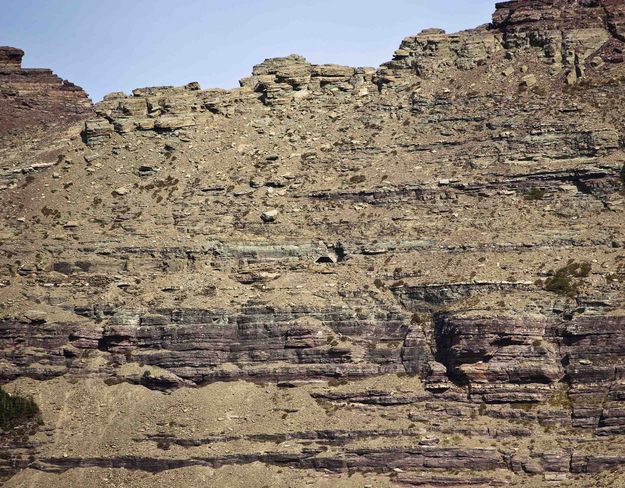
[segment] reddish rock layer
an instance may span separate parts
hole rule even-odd
[[[79,87],[68,81],[62,79],[48,69],[28,69],[20,67],[24,51],[11,47],[0,47],[0,138],[26,129],[30,130],[55,125],[66,125],[85,118],[92,113],[92,105],[86,93]]]
[[[493,18],[493,24],[496,28],[506,32],[561,30],[569,30],[595,28],[602,29],[607,27],[622,36],[623,32],[623,22],[625,18],[625,6],[621,0],[512,0],[505,2],[498,3]]]

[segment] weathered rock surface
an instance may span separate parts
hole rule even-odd
[[[55,75],[51,70],[45,69],[22,68],[21,64],[24,51],[11,47],[0,47],[0,136],[5,137],[18,131],[39,129],[51,125],[68,125],[86,117],[91,113],[91,103],[86,94],[81,88]]]
[[[79,133],[79,124],[93,114],[91,101],[81,88],[68,81],[62,79],[48,69],[22,68],[21,64],[24,53],[21,49],[0,46],[0,157],[2,161],[0,168],[0,190],[15,185],[20,176],[45,169],[60,163],[60,148],[66,145],[70,137],[75,136]]]
[[[225,466],[237,473],[275,472],[274,485],[294,486],[292,477],[273,469],[302,470],[313,484],[328,475],[328,486],[395,486],[599,486],[624,467],[625,401],[625,123],[624,5],[616,0],[499,2],[491,24],[451,35],[434,28],[404,39],[391,60],[378,69],[312,64],[297,55],[265,60],[234,90],[202,89],[198,86],[137,88],[131,95],[112,93],[92,109],[82,92],[46,72],[21,69],[21,50],[0,48],[0,77],[22,95],[7,95],[4,101],[32,100],[18,110],[6,105],[21,129],[39,120],[45,92],[50,113],[66,115],[70,130],[51,152],[45,140],[26,135],[1,149],[8,159],[3,200],[0,342],[0,382],[31,395],[42,405],[44,425],[22,436],[0,438],[6,449],[0,468],[10,487],[31,482],[93,484],[94,473],[108,472],[119,483],[147,483],[135,472],[176,475],[189,470],[211,477]],[[263,486],[254,475],[248,485]],[[56,138],[55,128],[40,133]]]

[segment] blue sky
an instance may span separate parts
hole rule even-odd
[[[239,79],[250,74],[252,66],[267,58],[295,53],[301,54],[314,63],[336,63],[354,66],[376,66],[390,59],[402,38],[428,27],[439,27],[451,32],[473,27],[488,22],[494,9],[494,0],[194,0],[0,0],[0,44],[18,47],[26,51],[24,67],[50,67],[59,75],[83,87],[96,102],[112,90],[130,92],[133,88],[158,85],[180,85],[198,80],[203,88],[238,86]]]

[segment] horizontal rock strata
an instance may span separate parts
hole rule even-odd
[[[499,2],[491,24],[454,34],[431,28],[403,40],[392,59],[377,69],[313,64],[297,54],[263,61],[233,90],[205,89],[193,82],[181,87],[152,87],[110,94],[92,108],[83,91],[45,71],[21,69],[21,50],[0,48],[0,83],[9,123],[20,132],[0,148],[6,160],[2,175],[0,380],[8,390],[31,395],[41,405],[43,422],[0,437],[0,470],[9,487],[31,482],[93,484],[94,476],[107,476],[120,486],[192,475],[216,481],[225,468],[277,486],[293,486],[292,473],[313,483],[336,482],[336,486],[596,486],[623,479],[625,418],[625,182],[624,9],[616,0]],[[44,129],[50,116],[65,123]]]

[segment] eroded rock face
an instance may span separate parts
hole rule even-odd
[[[542,49],[546,58],[556,65],[562,65],[568,68],[568,83],[573,84],[583,77],[589,58],[597,53],[598,49],[612,41],[625,41],[623,29],[625,18],[625,8],[621,2],[610,0],[588,1],[531,2],[513,1],[500,3],[493,18],[493,27],[503,32],[504,45],[508,48],[514,50],[528,46],[536,46]],[[593,61],[610,59],[610,56],[600,56]]]
[[[435,77],[442,71],[449,69],[469,70],[482,63],[493,54],[502,49],[501,41],[497,34],[486,29],[475,30],[469,33],[447,34],[444,30],[436,29],[426,29],[418,35],[404,39],[399,48],[394,54],[394,60],[383,65],[379,78],[384,83],[395,82],[397,77],[401,77],[405,69],[414,70],[419,77]]]
[[[84,120],[92,116],[92,105],[86,93],[79,87],[68,81],[62,79],[48,69],[22,68],[21,64],[24,51],[11,47],[0,47],[0,155],[2,162],[0,169],[0,190],[16,185],[16,180],[30,173],[54,166],[60,162],[61,153],[60,148],[66,145],[70,137],[76,137]]]
[[[43,69],[22,68],[21,64],[24,51],[11,47],[0,47],[0,135],[5,136],[16,131],[30,130],[40,128],[45,125],[64,124],[68,125],[86,117],[91,113],[91,103],[86,94],[81,88],[56,76],[51,70]]]
[[[122,379],[127,379],[119,368],[129,364],[154,366],[170,374],[162,376],[163,384],[155,377],[149,377],[149,386],[167,389],[176,384],[196,385],[219,380],[298,380],[328,378],[356,378],[388,373],[404,373],[407,367],[416,372],[431,356],[423,341],[411,357],[404,357],[407,316],[400,310],[386,310],[384,305],[379,306],[372,317],[338,307],[317,310],[301,307],[291,310],[278,310],[273,307],[251,304],[238,312],[198,309],[155,310],[151,312],[85,309],[74,311],[95,321],[98,315],[104,318],[104,325],[98,329],[78,323],[57,324],[52,329],[44,320],[36,321],[26,318],[1,323],[4,367],[2,372],[4,380],[16,378],[26,373],[41,380],[79,371],[108,377],[120,373]],[[98,354],[104,360],[93,372],[88,358]],[[143,384],[146,378],[134,377],[130,379]],[[49,357],[49,350],[57,350],[56,358]]]
[[[33,396],[42,405],[44,426],[27,436],[0,438],[10,455],[0,466],[6,476],[29,466],[8,483],[14,486],[45,477],[47,483],[89,483],[106,470],[121,483],[146,483],[137,472],[156,473],[170,485],[184,470],[212,477],[223,467],[251,475],[250,485],[269,472],[275,485],[295,483],[280,467],[317,482],[322,472],[339,486],[494,486],[523,486],[565,482],[572,486],[598,486],[625,464],[622,436],[625,431],[625,260],[624,181],[625,100],[621,1],[516,1],[497,4],[492,24],[451,35],[434,28],[406,38],[391,60],[377,69],[312,64],[297,55],[265,60],[234,90],[203,89],[195,82],[182,87],[154,87],[107,95],[82,126],[85,112],[76,111],[71,135],[59,141],[52,161],[42,160],[47,140],[30,138],[1,148],[8,159],[3,199],[0,343],[0,382]],[[44,92],[76,109],[85,99],[47,72],[20,69],[21,51],[4,48],[0,58],[4,79],[34,81],[20,90],[34,101]],[[23,112],[36,120],[36,103]]]
[[[492,26],[506,33],[534,33],[558,30],[565,31],[572,31],[590,29],[603,29],[607,28],[617,37],[622,34],[620,30],[625,16],[625,9],[622,3],[617,0],[556,0],[548,1],[532,0],[528,1],[518,0],[497,3]]]
[[[374,88],[372,84],[372,76],[375,72],[375,68],[354,68],[338,65],[311,65],[300,55],[291,55],[287,57],[268,59],[254,67],[251,77],[243,79],[240,83],[242,87],[249,87],[262,94],[263,101],[269,105],[278,105],[288,103],[292,100],[326,92],[336,95],[346,94],[360,96],[364,96]]]
[[[622,316],[591,316],[560,322],[545,321],[544,317],[537,316],[513,317],[454,317],[442,316],[437,319],[437,358],[447,366],[448,373],[458,381],[468,385],[471,396],[488,403],[523,403],[544,402],[553,392],[553,384],[569,384],[568,399],[572,409],[572,426],[599,428],[598,432],[623,431],[622,419],[614,403],[622,388],[623,373],[619,358],[622,354],[625,322]]]
[[[129,97],[122,93],[112,93],[94,107],[101,119],[87,121],[85,128],[85,136],[91,145],[108,141],[114,132],[125,133],[140,130],[171,131],[196,126],[198,117],[214,114],[230,117],[235,116],[237,106],[259,100],[269,106],[287,105],[298,100],[322,96],[343,97],[364,97],[371,91],[377,90],[372,81],[375,68],[354,68],[337,65],[311,65],[299,54],[286,57],[269,59],[254,67],[251,76],[240,81],[241,90],[201,90],[196,82],[181,88],[169,87],[158,87],[133,90],[133,94]]]
[[[0,68],[5,71],[14,70],[21,70],[21,62],[24,55],[24,51],[13,47],[4,46],[0,48]]]

